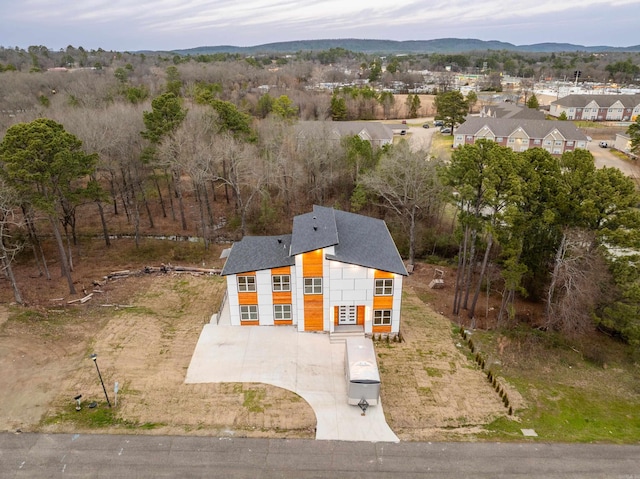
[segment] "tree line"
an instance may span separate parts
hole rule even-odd
[[[317,73],[289,66],[267,74],[277,85],[265,92],[258,88],[266,77],[249,75],[258,67],[233,63],[196,70],[182,63],[158,70],[150,66],[141,77],[137,67],[57,75],[9,73],[14,89],[0,86],[6,98],[38,86],[36,92],[50,101],[37,100],[32,109],[3,117],[3,136],[0,145],[0,217],[3,271],[14,287],[16,301],[22,302],[11,264],[21,245],[15,232],[23,232],[41,275],[51,277],[42,245],[43,230],[54,237],[62,275],[73,293],[73,254],[78,224],[92,210],[100,217],[105,246],[109,244],[110,219],[123,217],[138,242],[143,231],[153,231],[160,219],[203,238],[204,246],[219,239],[236,239],[245,234],[271,234],[289,231],[290,218],[317,203],[381,217],[388,222],[401,251],[410,263],[431,253],[458,261],[454,313],[473,321],[480,293],[498,291],[504,300],[498,316],[507,325],[517,316],[515,297],[520,294],[547,303],[546,328],[576,333],[596,324],[633,342],[640,338],[634,250],[622,260],[612,252],[637,247],[636,199],[634,185],[615,169],[596,170],[589,152],[579,151],[556,158],[541,149],[518,153],[487,142],[456,149],[449,164],[426,151],[412,150],[405,141],[379,149],[357,136],[335,140],[325,122],[319,121],[313,134],[301,135],[296,123],[306,109],[312,118],[322,120],[331,117],[333,98],[350,100],[366,114],[371,105],[384,109],[385,96],[362,89],[310,95],[324,98],[312,107],[296,100],[301,76]],[[456,91],[437,96],[437,117],[455,126],[470,106]],[[407,107],[417,104],[411,95]]]

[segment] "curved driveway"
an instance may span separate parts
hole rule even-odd
[[[207,324],[202,331],[186,375],[186,383],[210,383],[226,382],[265,383],[293,391],[306,400],[313,409],[317,418],[316,439],[352,441],[395,442],[400,441],[386,423],[381,403],[368,409],[364,417],[359,407],[348,405],[344,369],[345,346],[344,342],[332,344],[327,333],[300,333],[293,327],[239,327],[222,324]]]

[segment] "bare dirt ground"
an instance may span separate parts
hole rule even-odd
[[[310,407],[292,392],[261,384],[184,384],[185,374],[202,327],[219,306],[225,288],[221,277],[172,273],[134,276],[109,282],[87,304],[70,306],[65,301],[49,301],[65,297],[64,283],[32,279],[29,310],[9,305],[8,288],[2,288],[0,314],[0,430],[122,432],[164,434],[233,435],[247,437],[314,437],[315,417]],[[389,424],[402,440],[473,440],[486,423],[508,412],[478,367],[452,333],[450,320],[436,312],[449,310],[452,276],[446,278],[447,287],[439,291],[426,288],[434,269],[422,264],[406,282],[402,331],[404,343],[377,342],[383,384],[382,399]],[[114,382],[119,382],[118,403],[108,424],[98,422],[94,413],[107,407],[95,366],[88,356],[93,352],[98,353],[98,363],[110,400],[114,402]],[[86,261],[74,274],[80,285],[91,285],[91,278],[102,279],[94,264]],[[206,256],[208,267],[221,266],[219,246]],[[83,394],[83,411],[75,413],[73,396]],[[98,409],[86,408],[91,401],[99,402]],[[131,262],[109,270],[135,267]]]

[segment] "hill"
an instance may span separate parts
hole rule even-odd
[[[557,52],[574,51],[597,52],[640,52],[640,45],[625,47],[597,46],[588,46],[564,43],[542,43],[527,45],[515,45],[510,43],[498,41],[487,41],[475,39],[445,38],[441,39],[401,41],[368,39],[327,39],[280,42],[244,47],[228,45],[212,46],[204,46],[188,49],[173,50],[172,54],[191,55],[222,53],[260,54],[261,53],[292,53],[302,51],[317,51],[328,50],[332,48],[342,48],[350,51],[374,54],[392,54],[441,53],[455,53],[488,50],[500,50],[530,52]]]

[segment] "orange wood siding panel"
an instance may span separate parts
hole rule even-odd
[[[238,293],[238,298],[240,306],[241,305],[257,305],[258,303],[258,297],[257,292],[240,292],[242,293]]]
[[[308,252],[302,254],[303,272],[303,277],[323,277],[323,250],[316,250],[314,251]]]
[[[271,274],[274,275],[290,275],[291,273],[291,269],[289,266],[285,266],[287,267],[273,268],[271,270]]]
[[[381,325],[379,326],[373,325],[372,330],[373,333],[380,333],[391,332],[391,325]]]
[[[365,306],[357,306],[357,317],[356,324],[359,325],[364,325],[365,310]]]
[[[339,308],[338,306],[334,306],[334,324],[336,327],[339,323]]]
[[[373,310],[388,309],[392,309],[393,303],[393,296],[374,296],[373,303]]]
[[[241,326],[259,326],[259,321],[241,321]]]
[[[375,269],[374,278],[377,279],[391,279],[395,278],[393,273],[376,270]]]
[[[323,295],[304,295],[304,317],[305,331],[323,331]]]
[[[273,304],[291,304],[292,302],[292,293],[290,292],[273,292],[272,295]]]
[[[290,325],[292,324],[292,320],[275,320],[274,323],[274,325],[278,326],[279,325]]]

